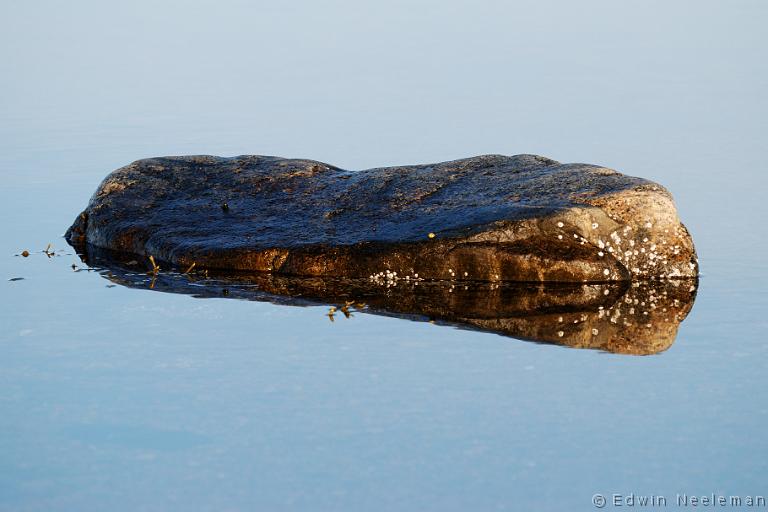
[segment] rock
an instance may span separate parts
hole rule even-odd
[[[697,280],[665,280],[603,283],[506,283],[431,281],[404,281],[383,291],[377,283],[371,280],[322,277],[296,277],[265,273],[210,273],[193,269],[190,273],[168,272],[153,273],[150,265],[145,266],[150,273],[138,272],[134,261],[116,259],[108,252],[93,248],[85,260],[89,266],[97,268],[103,277],[112,283],[162,292],[187,294],[200,298],[212,297],[272,302],[279,305],[302,306],[333,305],[337,307],[336,321],[344,321],[344,306],[352,315],[351,321],[366,321],[360,312],[434,323],[499,334],[519,339],[578,348],[595,349],[622,354],[645,355],[664,351],[673,344],[680,324],[692,308],[696,294]]]
[[[541,156],[525,155],[510,156],[489,155],[436,164],[348,171],[315,161],[256,156],[226,158],[202,156],[156,158],[137,161],[110,174],[100,185],[87,207],[65,234],[68,240],[82,252],[90,246],[146,257],[183,268],[195,263],[197,268],[268,272],[283,275],[364,277],[380,283],[420,279],[551,282],[598,282],[697,277],[698,265],[692,239],[678,217],[670,192],[658,184],[598,166],[582,164],[562,164]]]

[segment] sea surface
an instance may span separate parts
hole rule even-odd
[[[614,510],[613,495],[664,496],[675,510],[677,495],[768,496],[768,371],[766,151],[768,147],[768,2],[735,1],[308,2],[139,2],[3,2],[0,6],[0,468],[0,511],[387,511],[594,510],[593,495],[602,494]],[[486,154],[538,153],[562,162],[594,163],[657,181],[670,189],[697,246],[702,270],[695,302],[671,347],[643,356],[536,343],[493,333],[361,312],[329,321],[327,304],[295,306],[124,286],[87,267],[61,237],[110,170],[142,157],[188,154],[259,154],[311,158],[349,169],[441,161]]]

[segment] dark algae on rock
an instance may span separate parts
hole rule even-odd
[[[362,278],[381,285],[422,280],[598,283],[602,282],[697,277],[698,265],[692,238],[679,219],[670,193],[658,184],[594,165],[564,164],[535,155],[488,155],[441,163],[350,171],[315,161],[262,156],[214,157],[208,155],[144,159],[112,172],[100,185],[87,206],[66,233],[67,240],[83,254],[96,248],[148,258],[181,268],[258,272],[280,275]]]

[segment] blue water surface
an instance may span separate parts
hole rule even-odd
[[[768,4],[762,1],[412,2],[151,2],[142,0],[118,5],[104,2],[7,2],[0,4],[0,220],[0,511],[308,511],[593,510],[592,495],[664,495],[674,504],[676,494],[768,495],[768,380],[765,162],[768,128]],[[350,169],[440,161],[487,153],[537,153],[565,162],[592,162],[658,181],[670,189],[698,247],[703,273],[696,303],[668,351],[641,357],[536,344],[492,334],[360,313],[330,323],[325,308],[194,297],[114,286],[94,272],[73,272],[71,264],[83,265],[61,237],[106,173],[137,158],[174,154],[236,155],[249,153],[312,158]],[[50,242],[56,256],[40,253]]]

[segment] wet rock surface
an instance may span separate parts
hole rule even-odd
[[[414,281],[394,283],[375,282],[368,279],[351,279],[320,277],[298,277],[259,273],[216,273],[195,269],[187,273],[161,270],[155,274],[152,266],[135,260],[117,259],[113,253],[94,250],[85,261],[112,283],[134,288],[150,289],[161,292],[186,294],[199,298],[225,298],[271,302],[275,304],[293,306],[333,305],[337,310],[330,320],[345,321],[344,316],[350,315],[354,321],[364,321],[365,314],[376,314],[488,332],[530,341],[634,355],[647,355],[664,351],[674,343],[679,325],[691,310],[696,295],[697,280],[677,279],[658,281],[587,283],[504,283],[433,281]]]
[[[549,282],[598,282],[697,277],[698,265],[692,239],[679,219],[671,196],[665,188],[648,180],[626,176],[608,168],[584,164],[563,164],[535,155],[488,155],[443,163],[349,171],[318,162],[262,156],[218,157],[202,156],[156,158],[137,161],[112,173],[102,182],[87,207],[66,233],[67,240],[83,254],[89,246],[130,254],[183,268],[196,264],[196,268],[264,272],[283,275],[364,278],[372,282],[427,280]]]

